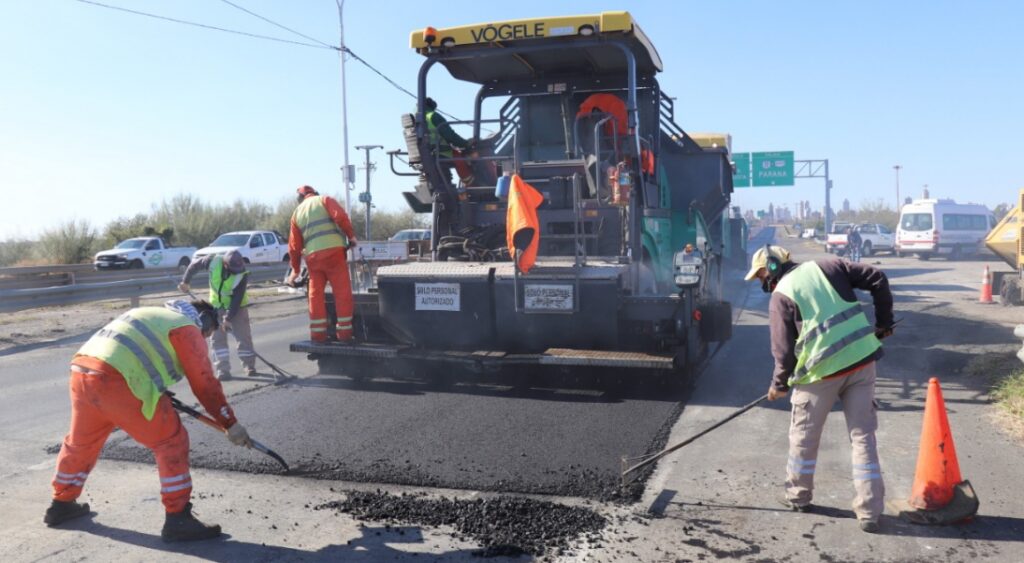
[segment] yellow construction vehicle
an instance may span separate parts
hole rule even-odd
[[[1024,304],[1024,252],[1021,217],[1024,209],[1024,189],[1020,189],[1018,200],[1018,205],[1008,212],[990,232],[984,242],[987,247],[1016,271],[1010,272],[993,272],[993,289],[998,289],[1003,305],[1019,305]]]
[[[431,215],[430,260],[382,267],[376,273],[376,292],[357,297],[358,344],[340,346],[304,341],[290,345],[318,362],[322,373],[426,373],[446,377],[459,368],[477,376],[541,372],[590,376],[602,369],[617,379],[647,373],[662,381],[683,381],[708,357],[708,343],[720,344],[731,337],[732,312],[722,293],[722,265],[745,263],[746,232],[741,218],[730,216],[729,205],[733,190],[728,133],[692,136],[675,122],[675,102],[658,84],[663,62],[649,39],[628,12],[530,19],[413,31],[409,44],[423,59],[418,76],[416,112],[400,117],[406,150],[391,151],[393,173],[414,179],[414,189],[403,194],[413,211]],[[536,211],[536,266],[522,270],[509,247],[509,182],[529,183],[544,198]],[[449,110],[472,119],[437,122],[437,103],[427,96],[431,68],[479,88],[472,108]],[[444,131],[457,125],[472,133],[461,148]],[[409,167],[397,170],[396,159]]]

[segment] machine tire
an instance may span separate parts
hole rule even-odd
[[[928,253],[921,253],[917,254],[918,259],[922,261],[928,261],[931,257],[932,256]]]
[[[870,241],[864,241],[862,248],[862,255],[865,257],[869,257],[873,255],[874,250]]]
[[[286,253],[283,257],[283,258],[282,262],[287,263],[290,261],[290,257],[289,254]]]
[[[948,258],[949,261],[958,261],[962,260],[963,256],[962,248],[958,245],[955,245],[952,250]]]
[[[1020,284],[1018,278],[1008,276],[1003,278],[1002,282],[999,289],[1000,303],[1004,306],[1017,306],[1022,304],[1021,298]]]
[[[250,259],[248,258],[243,257],[243,262],[246,264],[250,264]]]
[[[129,263],[129,269],[142,269],[144,268],[144,264],[141,260],[137,259]]]
[[[183,272],[186,268],[187,269],[190,264],[190,259],[186,257],[182,257],[179,261],[177,268]]]

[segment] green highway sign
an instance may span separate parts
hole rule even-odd
[[[794,151],[782,151],[780,152],[758,152],[752,153],[752,183],[754,187],[781,186],[794,186]]]
[[[732,158],[735,166],[735,170],[733,174],[733,182],[734,188],[747,187],[751,187],[751,177],[750,173],[751,157],[750,153],[733,153]]]

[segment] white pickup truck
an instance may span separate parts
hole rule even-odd
[[[124,240],[117,244],[115,248],[97,253],[94,258],[94,266],[97,270],[127,268],[154,268],[171,267],[186,268],[190,263],[190,256],[196,251],[195,247],[170,247],[161,237],[137,237]]]
[[[895,237],[893,231],[881,224],[865,223],[857,225],[862,241],[862,256],[870,256],[879,251],[893,252],[895,248]],[[826,252],[842,256],[846,253],[847,239],[846,231],[851,223],[834,223],[832,232],[827,235],[825,247]]]
[[[216,238],[209,246],[202,248],[195,252],[193,259],[197,260],[212,254],[223,254],[231,250],[237,250],[242,256],[246,263],[262,263],[285,262],[289,260],[287,239],[273,231],[240,231],[225,233]]]

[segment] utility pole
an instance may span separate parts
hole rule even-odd
[[[900,171],[902,167],[901,165],[894,165],[893,168],[895,170],[896,180],[896,211],[898,215],[902,207],[900,196],[900,192],[899,181]]]
[[[370,189],[371,183],[371,171],[375,168],[375,164],[370,161],[370,154],[372,150],[384,148],[379,145],[364,145],[355,147],[358,150],[365,150],[366,191],[360,194],[359,198],[365,205],[365,241],[371,240],[371,206],[372,198]]]
[[[344,35],[343,12],[344,0],[336,0],[338,10],[340,42],[340,50],[339,54],[340,60],[341,87],[342,99],[343,141],[343,179],[346,207],[346,212],[351,214],[351,191],[353,188],[354,178],[350,168],[347,123],[347,107],[346,88],[345,65],[345,57],[347,49],[345,45]]]

